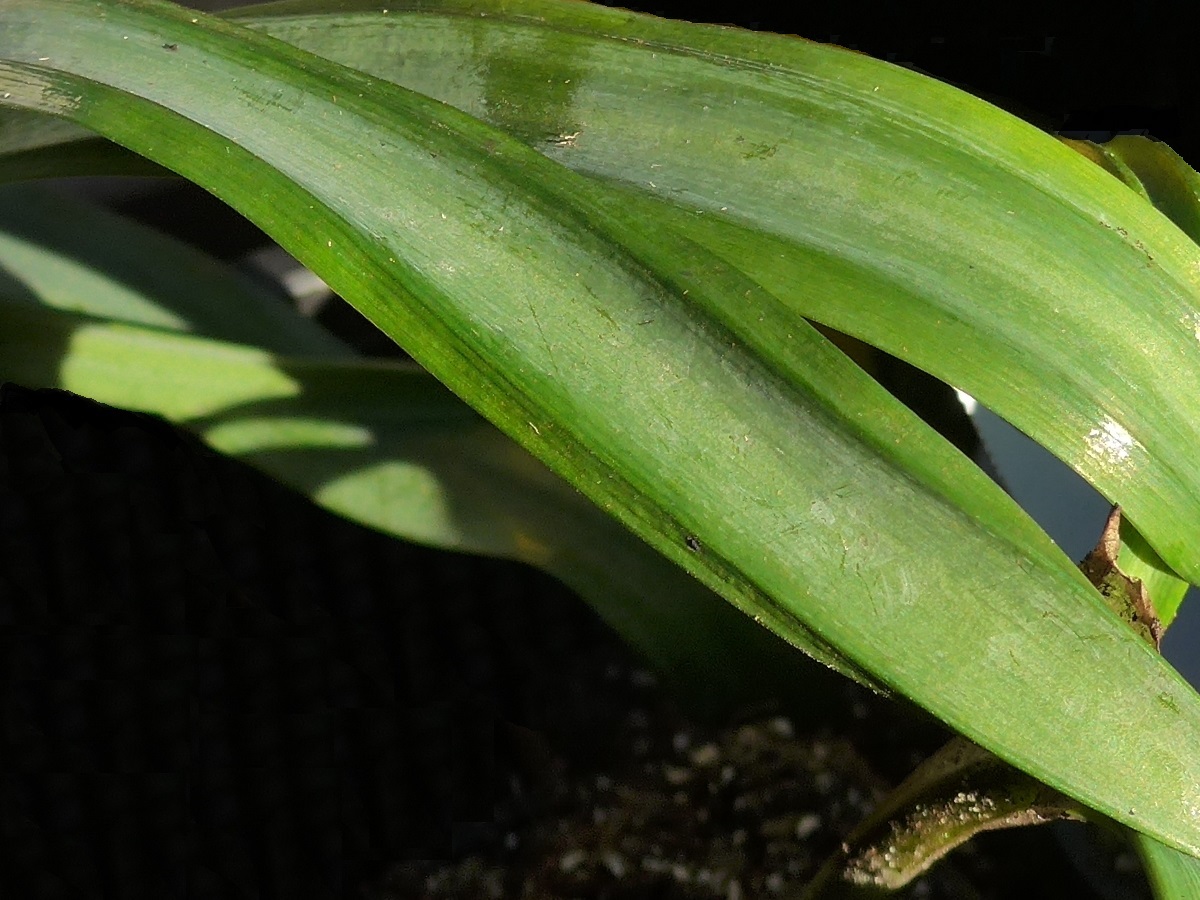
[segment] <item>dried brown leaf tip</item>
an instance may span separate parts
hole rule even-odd
[[[1129,577],[1120,570],[1117,563],[1120,546],[1119,530],[1121,517],[1120,506],[1115,506],[1109,516],[1097,546],[1080,562],[1080,569],[1101,594],[1108,606],[1154,647],[1159,650],[1163,630],[1143,581]]]

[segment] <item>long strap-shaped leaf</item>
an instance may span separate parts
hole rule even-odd
[[[691,223],[711,248],[779,293],[794,312],[862,338],[966,390],[1042,443],[1116,502],[1166,561],[1193,582],[1200,581],[1200,488],[1190,448],[1200,439],[1197,293],[1200,256],[1164,218],[1037,130],[946,85],[872,59],[795,39],[665,21],[589,5],[551,0],[435,0],[418,4],[340,3],[337,14],[305,16],[323,3],[302,0],[240,13],[285,40],[451,103],[508,130],[578,171],[624,182],[704,217]]]
[[[60,387],[112,404],[154,413],[192,430],[222,453],[235,455],[343,516],[399,537],[463,551],[515,558],[548,571],[578,592],[649,661],[690,710],[723,718],[766,694],[807,710],[833,694],[812,668],[798,675],[799,655],[634,536],[478,416],[425,372],[410,364],[354,358],[317,324],[201,253],[123,218],[40,187],[6,186],[0,193],[0,296],[25,302],[0,302],[0,379],[41,387]],[[826,662],[859,681],[871,680],[840,657],[825,655]]]
[[[725,715],[766,692],[810,709],[828,685],[798,669],[798,655],[621,527],[478,416],[424,372],[412,366],[385,361],[276,356],[255,348],[0,300],[0,379],[69,389],[101,401],[158,414],[192,430],[219,451],[245,460],[332,510],[382,531],[437,546],[520,559],[552,573],[585,597],[696,711]],[[862,677],[835,655],[826,660],[851,676]]]
[[[562,87],[584,53],[541,53],[542,41],[608,45],[628,32],[626,15],[600,10],[533,3],[443,2],[414,10],[393,4],[384,14],[373,3],[340,2],[330,11],[324,1],[303,0],[235,10],[232,15],[303,47],[439,97],[493,121],[581,171],[671,169],[683,149],[692,168],[706,153],[647,141],[644,136],[668,116],[674,131],[686,130],[696,111],[671,96],[659,97],[651,114],[629,123],[622,117],[625,104],[598,104],[595,98],[645,90],[671,61],[657,59],[664,46],[625,42],[620,51],[642,56],[634,66],[593,66],[586,81],[577,78],[564,98]],[[888,275],[857,270],[845,260],[782,236],[773,211],[748,194],[738,198],[742,213],[771,235],[719,215],[689,216],[679,208],[651,209],[650,214],[671,216],[687,234],[786,296],[803,283],[802,312],[854,331],[902,355],[911,351],[904,338],[919,327],[897,334],[878,332],[881,323],[859,314],[862,298],[890,297],[902,317],[910,304],[923,305],[930,301],[899,288]],[[1049,405],[989,390],[988,381],[998,369],[1028,367],[1029,377],[1057,382],[1068,362],[1051,342],[1027,343],[1024,358],[1013,359],[1010,340],[999,331],[978,333],[971,353],[925,357],[927,367],[954,383],[967,386],[1065,458],[1102,489],[1113,469],[1106,455],[1079,457],[1057,431],[1046,431],[1044,424],[1077,407],[1068,396],[1052,396]],[[1067,141],[1156,204],[1192,235],[1195,220],[1194,173],[1167,150],[1132,139],[1120,138],[1103,148]],[[3,177],[28,177],[66,166],[65,171],[127,166],[126,161],[103,150],[70,144],[81,132],[64,122],[57,126],[10,109],[0,119],[0,145],[6,153]],[[1136,511],[1157,486],[1138,482],[1110,495]],[[572,128],[583,110],[598,105],[609,117],[589,117],[588,138],[581,149]],[[778,123],[795,116],[794,109],[783,96],[766,98]],[[654,181],[637,181],[632,203],[666,194]],[[726,59],[716,77],[728,77],[730,90],[739,89],[738,73],[723,71],[738,61]],[[1104,367],[1106,361],[1089,354],[1074,361],[1085,370]],[[459,13],[487,9],[488,30]],[[460,77],[463,71],[488,71],[495,81]],[[1107,307],[1095,303],[1089,313],[1101,323],[1108,317]],[[1008,324],[1032,340],[1038,336],[1018,319]],[[709,178],[699,185],[701,197],[705,187],[726,188],[724,180]],[[44,153],[13,154],[13,148],[44,146]],[[1111,443],[1112,434],[1089,430],[1088,437]],[[1150,197],[1130,165],[1136,166],[1153,190]],[[743,40],[745,36],[709,33],[706,38]],[[1165,623],[1174,615],[1174,605],[1159,611]],[[711,70],[710,60],[697,58],[691,64]],[[829,311],[829,305],[846,304],[849,312]],[[924,343],[919,336],[912,343],[920,354]],[[647,163],[646,153],[666,162]],[[851,323],[837,315],[859,317]],[[1141,161],[1153,155],[1152,167]]]
[[[906,416],[884,416],[877,390],[810,330],[780,331],[771,299],[692,243],[625,212],[618,198],[452,110],[230,26],[158,4],[13,0],[3,6],[0,100],[77,120],[178,170],[236,204],[413,352],[430,370],[656,547],[783,634],[832,646],[1008,760],[1117,818],[1192,853],[1200,851],[1199,702],[1174,672],[1106,612],[1080,576],[979,473]],[[1149,295],[1175,296],[1158,282],[1146,282]],[[836,53],[823,63],[841,72],[847,58]],[[891,428],[897,447],[884,447],[879,428]]]

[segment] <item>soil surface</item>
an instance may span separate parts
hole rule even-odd
[[[555,675],[569,682],[577,707],[561,722],[542,716],[540,732],[501,722],[496,730],[503,777],[496,783],[496,817],[448,858],[403,860],[366,891],[370,900],[428,900],[589,898],[593,900],[722,900],[798,896],[822,862],[898,781],[944,737],[941,731],[917,713],[846,682],[837,685],[845,715],[822,721],[769,712],[718,725],[688,717],[612,634],[596,633],[590,650]],[[956,852],[899,895],[920,898],[1148,898],[1136,857],[1124,847],[1103,845],[1087,825],[1061,824],[983,835]],[[588,710],[586,724],[576,714]]]

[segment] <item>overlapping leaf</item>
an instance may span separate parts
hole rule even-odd
[[[667,555],[783,634],[810,647],[830,646],[1019,766],[1129,824],[1195,853],[1200,848],[1197,698],[1164,663],[1106,612],[1072,566],[982,477],[797,319],[804,310],[677,231],[637,215],[621,195],[580,179],[477,122],[431,102],[235,28],[150,3],[29,2],[7,3],[0,46],[0,97],[9,103],[73,118],[205,184],[256,220],[488,417]],[[793,216],[812,238],[813,257],[831,260],[829,284],[878,284],[894,271],[916,296],[999,290],[1013,317],[1056,333],[1073,358],[1138,326],[1166,323],[1156,358],[1194,363],[1195,340],[1171,314],[1191,311],[1195,289],[1185,276],[1195,250],[1147,205],[1124,206],[1123,187],[979,103],[869,60],[809,45],[775,69],[749,44],[742,64],[705,45],[711,29],[696,29],[696,48],[673,55],[742,74],[746,88],[775,86],[807,111],[808,134],[824,137],[796,158],[825,169],[819,185],[768,174],[725,179]],[[1188,571],[1188,548],[1151,527],[1157,504],[1176,513],[1175,528],[1195,514],[1190,470],[1176,466],[1179,441],[1195,423],[1171,421],[1181,398],[1146,378],[1147,356],[1113,357],[1134,398],[1109,394],[1107,371],[1067,372],[1061,393],[1036,385],[1035,397],[1075,412],[1062,427],[1119,487],[1146,495],[1138,523],[1175,567]],[[1115,305],[1106,331],[1079,334],[1080,317],[1135,285],[1143,308]],[[944,355],[967,354],[954,337],[971,335],[969,305],[931,339]],[[706,206],[677,179],[706,180],[686,170],[665,182],[687,204]],[[978,234],[998,197],[1015,218]],[[886,320],[895,289],[861,314]],[[670,135],[661,122],[658,140],[708,141],[702,131]],[[701,102],[713,88],[696,76],[682,86]],[[1043,241],[1070,250],[1053,273]],[[653,44],[667,26],[632,19]],[[854,241],[820,243],[838,221]],[[913,251],[932,240],[944,246],[943,257]],[[565,132],[550,136],[565,151],[580,138]],[[971,204],[938,205],[941,190]],[[906,202],[883,210],[885,188]]]
[[[0,192],[0,296],[134,324],[173,329],[253,345],[272,352],[345,359],[352,355],[349,349],[323,329],[297,315],[284,298],[198,252],[169,239],[149,228],[127,221],[50,191],[11,185]]]
[[[1196,251],[1171,226],[1032,128],[943,84],[877,61],[790,38],[676,23],[550,0],[447,0],[409,5],[342,3],[336,13],[306,15],[321,4],[300,0],[242,12],[248,21],[290,42],[441,99],[502,127],[578,171],[621,182],[676,205],[675,225],[778,294],[793,312],[862,338],[967,391],[1043,444],[1115,501],[1170,565],[1194,581],[1200,580],[1200,554],[1189,536],[1200,522],[1200,496],[1191,482],[1188,446],[1197,439],[1193,400],[1200,385],[1194,300],[1200,269]]]
[[[1150,882],[1154,897],[1158,900],[1191,900],[1200,894],[1200,864],[1195,857],[1183,855],[1143,835],[1134,835],[1133,841]]]
[[[782,698],[814,702],[794,652],[613,522],[416,367],[392,362],[271,355],[258,348],[0,301],[0,379],[69,389],[99,400],[161,415],[196,432],[214,448],[242,459],[311,496],[327,508],[385,532],[437,546],[514,558],[540,566],[580,592],[698,711],[721,712],[767,689]]]

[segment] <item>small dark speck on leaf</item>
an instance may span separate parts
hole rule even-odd
[[[178,43],[166,43],[162,45],[164,50],[165,49],[172,52],[178,49]]]
[[[701,544],[696,537],[690,535],[685,538],[685,543],[689,550],[695,552],[699,552],[701,548]]]

